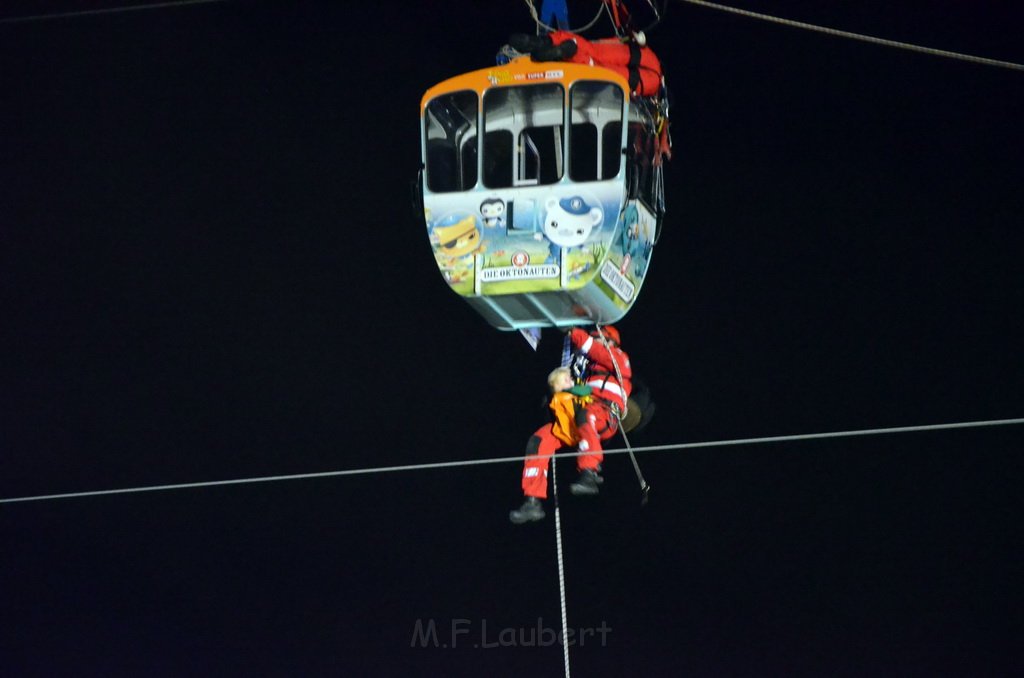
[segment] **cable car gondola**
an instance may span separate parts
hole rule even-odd
[[[420,101],[422,166],[418,181],[425,224],[436,262],[446,282],[495,328],[509,330],[616,322],[628,312],[640,293],[665,212],[660,158],[667,153],[667,105],[663,86],[659,96],[631,96],[627,78],[610,68],[567,62],[537,62],[517,54],[509,62],[452,77],[428,89]]]

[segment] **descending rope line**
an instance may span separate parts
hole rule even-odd
[[[786,19],[714,3],[703,0],[679,0],[679,1],[783,25],[866,42],[938,56],[957,59],[978,64],[1001,67],[1016,70],[1024,70],[1024,65],[1020,64],[931,48],[844,31]]]
[[[88,10],[33,15],[0,19],[0,23],[21,23],[35,21],[65,18],[71,18],[91,15],[108,14],[142,10],[169,8],[188,5],[205,4],[231,1],[229,0],[178,0],[174,1]]]
[[[371,474],[404,471],[413,471],[515,462],[523,462],[523,455],[515,456],[451,461],[307,473],[160,485],[30,496],[0,499],[0,504],[133,493],[281,481]],[[681,450],[848,437],[1000,426],[1024,424],[1024,418],[1006,419],[843,431],[675,444],[633,447],[633,452],[650,452],[672,450]],[[623,448],[603,450],[603,455],[626,454],[629,450]],[[559,453],[562,458],[580,456],[579,452]]]
[[[623,439],[635,472],[640,488],[642,495],[641,505],[646,505],[651,488],[645,479],[642,473],[632,447],[628,438],[620,417],[616,417],[618,422],[618,430]]]
[[[557,564],[559,584],[562,631],[562,640],[565,674],[565,678],[570,678],[569,649],[567,636],[568,630],[565,580],[564,571],[560,516],[557,486],[557,455],[552,455],[551,463],[554,504],[554,518],[556,538]]]

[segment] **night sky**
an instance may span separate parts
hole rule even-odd
[[[446,286],[412,206],[410,184],[419,166],[419,99],[429,85],[489,64],[510,33],[534,29],[524,2],[433,3],[233,2],[0,25],[0,311],[0,498],[518,455],[544,416],[545,376],[559,361],[561,334],[548,330],[535,354],[518,334],[494,331]],[[619,326],[635,371],[651,385],[659,412],[636,446],[1024,417],[1024,171],[1024,73],[851,41],[674,3],[648,39],[661,58],[672,97],[674,157],[667,170],[667,221],[639,300]],[[494,647],[503,628],[525,636],[561,625],[553,520],[513,527],[506,514],[520,502],[519,462],[0,505],[0,674],[14,676],[349,675],[562,676],[561,647]],[[563,496],[561,513],[569,627],[606,632],[570,649],[574,675],[739,676],[1017,675],[1024,671],[1024,535],[1021,528],[1024,428],[1020,425],[639,453],[652,492],[645,508],[627,456],[609,456],[599,498]],[[924,2],[873,3],[736,0],[743,8],[900,41],[1022,63],[1024,12],[1005,3]],[[0,18],[97,5],[69,2],[5,2]],[[439,647],[416,647],[416,629],[433,621]]]

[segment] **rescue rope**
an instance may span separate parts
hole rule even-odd
[[[538,28],[538,30],[542,28],[549,32],[555,32],[557,28],[548,25],[542,21],[534,4],[533,0],[524,0],[529,9],[529,11]],[[600,7],[591,21],[585,25],[579,28],[570,28],[564,29],[569,32],[578,34],[586,31],[594,26],[600,18],[605,9],[603,1]]]
[[[642,474],[637,460],[622,424],[621,418],[617,417],[619,430],[629,454],[636,475],[639,483],[642,494],[641,505],[646,505],[648,501],[651,487],[647,482]]]
[[[978,64],[1001,67],[1016,70],[1024,70],[1024,65],[1015,63],[927,47],[850,32],[782,18],[718,4],[704,0],[678,0],[678,1],[727,12],[791,27],[822,33],[828,35],[857,40],[889,47],[960,60]]]
[[[523,454],[514,456],[473,459],[307,473],[147,486],[6,498],[0,498],[0,504],[145,492],[295,480],[447,468],[517,462],[523,463]],[[877,435],[1024,424],[1024,418],[1005,419],[884,428],[750,438],[634,447],[635,452],[652,452],[674,450],[688,450],[732,446]],[[627,448],[602,450],[605,456],[628,453]],[[581,452],[563,452],[559,456],[568,457],[581,456]]]
[[[623,398],[623,408],[621,413],[621,417],[625,417],[628,413],[628,394],[626,394],[622,385],[622,377],[618,362],[613,353],[603,330],[599,324],[595,322],[595,327],[599,335],[601,342],[606,350],[613,365],[619,387],[623,388],[623,392],[627,397]]]
[[[570,678],[569,649],[566,633],[568,628],[567,617],[566,592],[564,570],[560,515],[558,496],[557,473],[557,455],[551,455],[551,462],[554,505],[554,517],[556,540],[557,563],[559,584],[562,631],[562,642],[565,674],[565,678]]]

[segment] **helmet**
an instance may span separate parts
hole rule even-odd
[[[596,326],[594,330],[589,334],[594,337],[600,339],[602,336],[616,346],[620,346],[620,337],[619,332],[615,326],[611,325],[607,325],[602,328]]]

